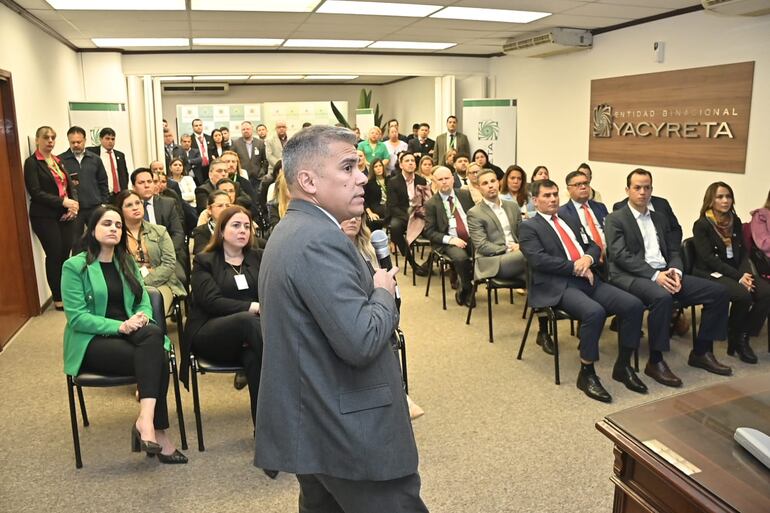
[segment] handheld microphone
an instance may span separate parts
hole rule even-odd
[[[379,229],[373,231],[371,235],[370,241],[375,250],[375,254],[377,258],[380,267],[388,271],[393,268],[390,253],[388,237],[384,230]],[[401,297],[399,288],[396,283],[395,290],[395,298],[397,306],[400,312]]]

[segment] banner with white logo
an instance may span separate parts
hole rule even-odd
[[[471,150],[471,154],[478,149],[482,149],[488,153],[491,162],[505,170],[509,165],[516,163],[516,139],[517,99],[463,99],[463,124],[461,132],[468,137]]]
[[[113,129],[116,134],[115,149],[126,154],[126,163],[129,173],[134,169],[128,113],[125,103],[87,102],[69,102],[69,117],[71,126],[81,126],[86,132],[86,146],[96,146],[100,145],[99,133],[102,129],[108,127]]]

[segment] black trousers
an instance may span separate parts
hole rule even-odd
[[[247,312],[240,312],[235,314],[211,319],[204,324],[191,341],[192,347],[197,355],[216,362],[225,363],[240,362],[244,367],[248,383],[251,409],[251,421],[255,422],[255,416],[261,371],[263,344],[259,317]]]
[[[727,289],[731,303],[728,325],[730,335],[738,335],[744,333],[754,336],[758,335],[770,311],[770,283],[758,276],[754,276],[755,290],[751,293],[742,285],[732,278],[724,276],[718,279],[710,278],[710,280],[720,284]]]
[[[80,208],[77,216],[74,222],[73,235],[72,255],[77,254],[85,250],[82,239],[89,219],[96,207],[91,207],[89,208]]]
[[[296,476],[300,484],[299,513],[428,513],[427,508],[420,497],[420,478],[418,473],[396,479],[384,481],[355,481],[318,474]]]
[[[725,288],[709,280],[689,275],[682,275],[682,289],[677,293],[672,295],[655,282],[645,278],[635,278],[628,291],[642,300],[648,308],[648,325],[650,349],[657,351],[668,351],[670,347],[670,325],[675,299],[682,307],[699,304],[703,306],[697,340],[710,343],[716,340],[723,340],[727,339],[728,310],[729,296]]]
[[[64,261],[69,258],[72,247],[75,223],[71,221],[63,222],[55,219],[34,217],[30,219],[32,229],[40,241],[45,253],[45,265],[47,282],[51,290],[54,301],[61,301],[61,272]]]
[[[400,218],[392,217],[389,222],[390,238],[396,245],[400,253],[406,258],[410,265],[414,265],[414,259],[409,250],[409,247],[406,238],[406,233],[408,221]]]
[[[580,358],[590,362],[599,361],[599,340],[608,314],[617,315],[619,320],[619,338],[621,347],[638,348],[643,317],[645,308],[642,302],[631,294],[604,282],[594,275],[595,279],[593,287],[585,278],[571,277],[558,306],[580,322]]]
[[[155,429],[167,429],[169,425],[166,397],[169,383],[169,373],[168,358],[164,346],[164,338],[162,330],[156,324],[149,324],[127,336],[95,336],[88,344],[81,370],[107,374],[136,376],[140,399],[153,398],[157,400],[155,408],[154,425]]]
[[[458,291],[461,295],[469,293],[471,289],[471,285],[473,278],[473,270],[471,258],[471,254],[472,248],[470,242],[464,249],[450,244],[443,245],[437,250],[441,253],[447,256],[451,261],[457,273],[459,281]]]

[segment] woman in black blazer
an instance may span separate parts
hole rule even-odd
[[[187,360],[191,347],[198,356],[220,363],[239,363],[243,365],[249,387],[251,406],[251,419],[254,423],[262,360],[262,340],[259,316],[260,306],[257,286],[262,251],[252,249],[253,237],[250,213],[240,206],[232,206],[221,212],[208,246],[195,257],[191,276],[192,304],[185,331],[184,353]],[[182,379],[186,383],[188,365],[183,361]]]
[[[693,226],[695,250],[694,275],[716,281],[728,289],[732,303],[729,320],[728,347],[728,355],[738,354],[741,360],[748,363],[757,363],[757,358],[748,342],[751,336],[757,336],[770,310],[770,284],[753,275],[749,260],[749,256],[743,245],[741,221],[736,214],[734,208],[734,195],[730,186],[723,182],[715,182],[707,188],[699,218]]]
[[[367,218],[367,224],[370,230],[376,230],[384,227],[384,220],[387,216],[386,199],[387,201],[387,180],[385,168],[381,159],[377,159],[372,162],[368,176],[368,180],[364,188],[364,199]]]
[[[54,305],[57,310],[63,310],[60,281],[63,263],[69,256],[74,240],[74,220],[78,213],[79,205],[77,199],[76,188],[73,182],[77,175],[71,176],[63,166],[60,159],[52,153],[57,135],[51,127],[43,126],[36,131],[36,151],[24,161],[24,177],[26,189],[30,196],[29,214],[32,229],[40,241],[46,256],[45,263],[47,281],[52,293]]]
[[[223,152],[227,150],[223,141],[223,135],[220,129],[214,129],[211,134],[211,140],[208,146],[208,151],[209,159],[213,160],[222,156]]]

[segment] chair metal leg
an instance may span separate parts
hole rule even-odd
[[[639,372],[639,352],[638,348],[634,350],[634,370],[637,372]]]
[[[697,320],[696,313],[696,309],[695,305],[691,305],[691,327],[692,333],[693,347],[695,347],[695,345],[697,337],[697,331],[696,324]]]
[[[493,328],[492,311],[491,294],[492,290],[488,281],[487,286],[487,302],[489,334],[489,342],[492,343],[494,342],[493,337]],[[495,289],[495,296],[497,293],[497,289]],[[494,302],[497,303],[497,301]]]
[[[529,316],[525,329],[521,344],[518,352],[517,359],[521,361],[524,348],[528,335],[534,315],[535,314],[534,309],[532,309]]]
[[[192,388],[194,408],[194,413],[196,422],[196,426],[198,442],[198,448],[200,452],[205,451],[203,436],[202,423],[199,398],[199,394],[197,378],[198,370],[197,363],[194,358],[191,358],[191,367],[190,372],[192,384]]]
[[[170,354],[169,363],[171,371],[174,390],[175,402],[177,413],[182,449],[185,450],[188,448],[184,418],[179,383],[178,372],[175,354]]]
[[[405,339],[403,332],[399,329],[397,332],[397,336],[399,340],[399,344],[401,359],[402,378],[404,385],[404,390],[407,395],[409,392],[408,378],[407,363],[407,357]]]
[[[473,309],[473,302],[471,302],[471,303],[468,307],[468,311],[466,319],[466,325],[469,325]],[[474,280],[472,284],[472,297],[475,297],[478,285],[478,282]]]
[[[445,276],[445,268],[443,260],[440,257],[438,261],[439,266],[441,282],[442,298],[442,305],[443,311],[447,309],[446,291]]]
[[[549,316],[553,335],[554,347],[554,357],[555,379],[555,384],[560,386],[559,352],[558,337],[558,330],[557,321],[555,315],[552,310],[549,309]]]
[[[425,297],[429,297],[429,294],[431,282],[432,272],[434,261],[434,254],[435,253],[431,252],[428,258],[427,267],[429,271],[427,279],[427,283],[426,288]]]
[[[511,288],[509,289],[510,297],[510,304],[514,305],[514,301],[513,288]]]
[[[576,332],[575,331],[575,324],[573,319],[570,319],[570,330],[571,336],[575,336]]]
[[[494,289],[494,303],[497,304],[498,304],[498,293],[497,289]]]
[[[527,315],[527,310],[529,306],[528,301],[528,294],[527,297],[525,300],[525,302],[522,314],[522,319],[526,319],[527,318],[526,313]]]
[[[82,462],[79,439],[76,410],[74,396],[74,384],[71,376],[67,375],[66,377],[70,416],[73,441],[76,463],[76,468],[79,469],[83,466]]]
[[[82,418],[84,427],[88,427],[90,425],[87,413],[83,394],[82,389],[78,384],[77,389],[78,400],[80,405],[81,413]]]

